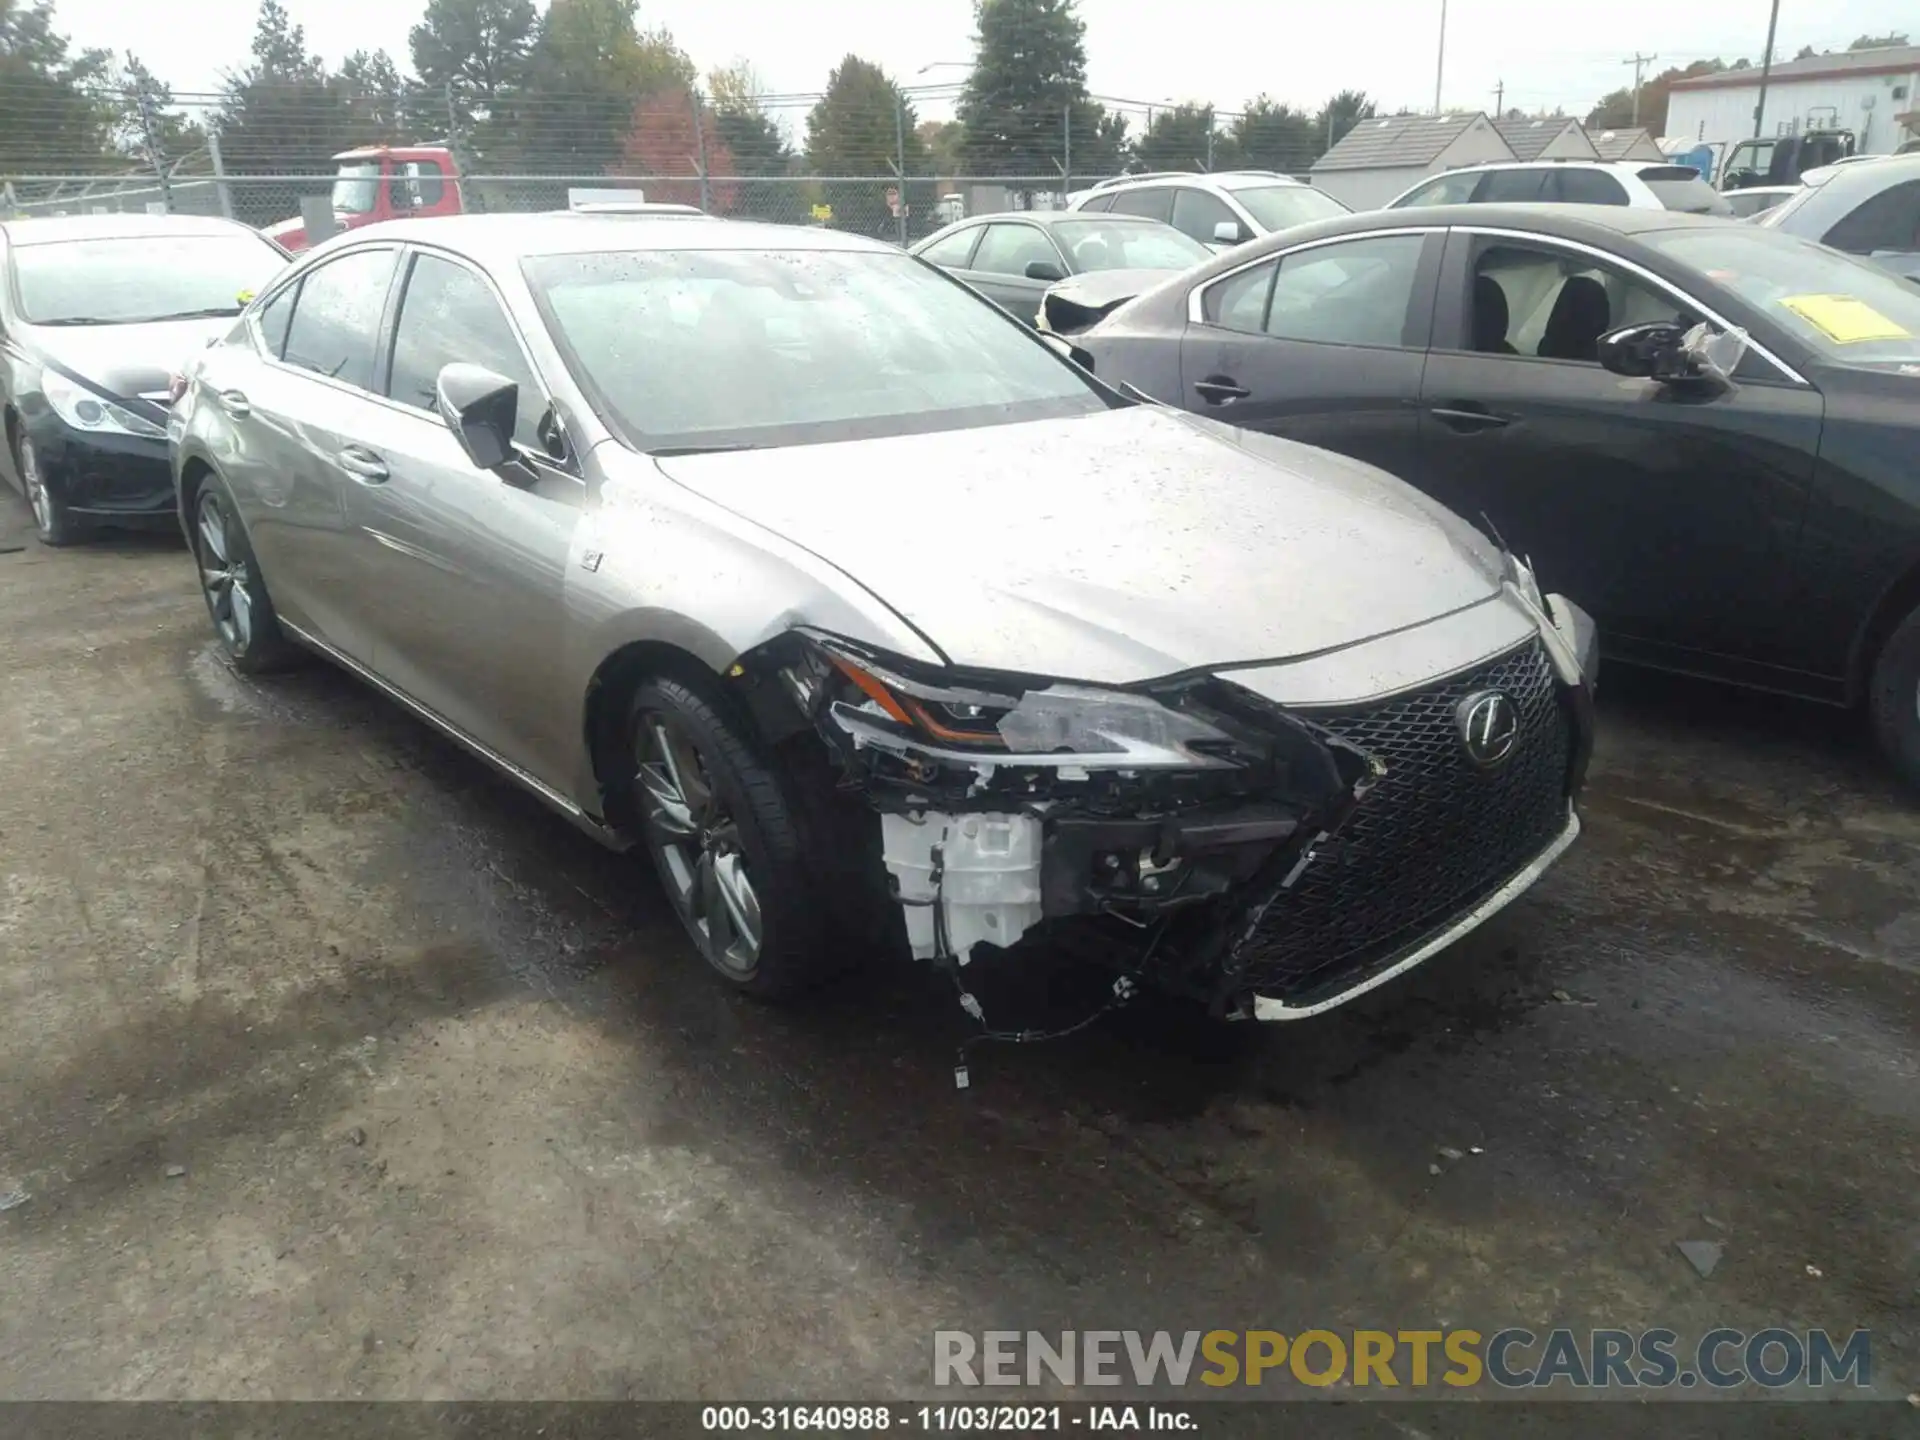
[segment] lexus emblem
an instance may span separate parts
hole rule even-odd
[[[1507,759],[1516,745],[1519,734],[1518,710],[1508,696],[1498,691],[1483,691],[1469,695],[1458,704],[1456,719],[1462,743],[1471,761],[1480,768],[1492,768]]]

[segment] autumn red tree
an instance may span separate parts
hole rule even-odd
[[[711,116],[702,114],[694,94],[678,88],[650,95],[635,106],[619,159],[608,169],[611,175],[643,178],[647,200],[700,205],[702,197],[698,176],[704,128],[704,156],[712,213],[729,213],[738,202],[740,188],[733,155],[721,139]]]

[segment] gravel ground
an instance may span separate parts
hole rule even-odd
[[[1168,1002],[1143,1003],[1064,1043],[977,1051],[970,1092],[953,1089],[953,997],[903,964],[784,1012],[729,997],[704,975],[642,863],[606,853],[366,688],[323,665],[264,683],[234,677],[215,656],[184,552],[169,537],[124,537],[62,553],[25,543],[0,561],[0,1198],[0,1398],[700,1398],[930,1395],[934,1329],[1595,1325],[1871,1328],[1876,1391],[1920,1389],[1920,808],[1876,767],[1850,717],[1673,680],[1610,674],[1583,841],[1540,886],[1482,931],[1401,981],[1317,1022],[1221,1027]],[[1705,1279],[1674,1248],[1691,1239],[1725,1246]],[[0,549],[24,542],[15,504]]]

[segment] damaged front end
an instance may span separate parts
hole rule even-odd
[[[1237,940],[1307,869],[1316,847],[1338,832],[1385,769],[1367,750],[1238,686],[1205,675],[1128,689],[1108,689],[915,665],[828,634],[796,629],[750,658],[739,673],[756,680],[763,713],[777,691],[782,706],[824,738],[845,787],[879,815],[882,864],[914,957],[964,967],[981,945],[1004,949],[1041,929],[1060,939],[1076,934],[1123,973],[1192,994],[1228,1014],[1246,999],[1231,959]]]

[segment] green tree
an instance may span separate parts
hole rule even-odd
[[[0,174],[60,174],[98,170],[114,153],[115,106],[102,102],[95,88],[109,77],[112,57],[105,51],[70,52],[66,38],[54,30],[51,4],[0,0]]]
[[[1289,172],[1305,170],[1321,153],[1313,116],[1262,94],[1247,103],[1245,110],[1233,122],[1232,135],[1242,162],[1249,167]]]
[[[1090,179],[1111,177],[1124,172],[1132,158],[1133,148],[1127,116],[1088,99],[1075,107],[1072,138],[1071,179],[1076,188]]]
[[[921,233],[931,224],[934,188],[931,182],[932,158],[917,129],[917,118],[897,84],[878,66],[850,54],[831,72],[826,92],[807,117],[806,159],[813,173],[824,178],[821,188],[824,203],[832,208],[834,227],[891,237],[896,233],[885,200],[903,150],[906,174],[918,178],[904,187],[903,198],[914,211],[909,233]]]
[[[531,0],[428,0],[423,18],[409,33],[409,47],[419,86],[410,94],[409,118],[415,139],[441,134],[451,123],[463,152],[483,161],[501,140],[500,104],[526,84],[539,17]]]
[[[1315,158],[1334,147],[1362,120],[1374,117],[1378,109],[1364,91],[1344,90],[1329,99],[1314,118],[1314,128],[1318,150]]]
[[[307,48],[303,28],[292,22],[280,0],[262,0],[251,48],[252,62],[228,83],[216,121],[225,165],[232,175],[330,176],[333,154],[360,142],[351,94]],[[283,215],[296,208],[282,192],[272,207]],[[298,186],[304,193],[324,193],[331,181]]]
[[[708,83],[710,105],[708,119],[719,142],[730,156],[734,171],[743,181],[735,187],[732,213],[744,217],[792,223],[804,217],[799,184],[774,178],[789,176],[795,160],[783,129],[763,106],[764,87],[750,65],[743,63],[710,72]]]
[[[1213,106],[1188,103],[1157,111],[1135,150],[1138,162],[1145,170],[1224,170],[1238,167],[1241,162],[1233,135],[1218,128]]]
[[[1069,124],[1087,104],[1085,28],[1072,0],[976,0],[976,55],[956,111],[965,133],[964,158],[971,173],[984,176],[1054,178],[1067,158]],[[1089,112],[1081,116],[1091,143],[1098,119]],[[1052,188],[1050,183],[1029,188]]]
[[[357,143],[406,143],[411,137],[406,108],[406,87],[392,59],[384,50],[370,54],[358,50],[345,61],[335,81],[350,112]]]
[[[1589,130],[1623,129],[1636,123],[1657,137],[1665,134],[1670,87],[1677,80],[1721,72],[1728,68],[1721,60],[1712,59],[1694,62],[1684,67],[1671,67],[1648,79],[1641,88],[1636,122],[1633,90],[1625,88],[1608,93],[1588,115],[1585,122]]]
[[[1848,45],[1848,50],[1852,51],[1908,45],[1910,42],[1908,32],[1891,32],[1883,36],[1861,35]]]
[[[133,53],[128,53],[114,77],[113,86],[120,99],[121,122],[116,135],[116,147],[130,159],[152,168],[163,168],[181,161],[206,145],[205,129],[176,108],[171,88],[159,80]]]
[[[513,128],[512,164],[563,175],[599,175],[620,158],[636,104],[649,96],[672,90],[692,90],[698,78],[694,65],[665,30],[641,31],[636,26],[634,0],[553,0],[540,24],[529,62],[526,86],[500,106],[504,126]]]

